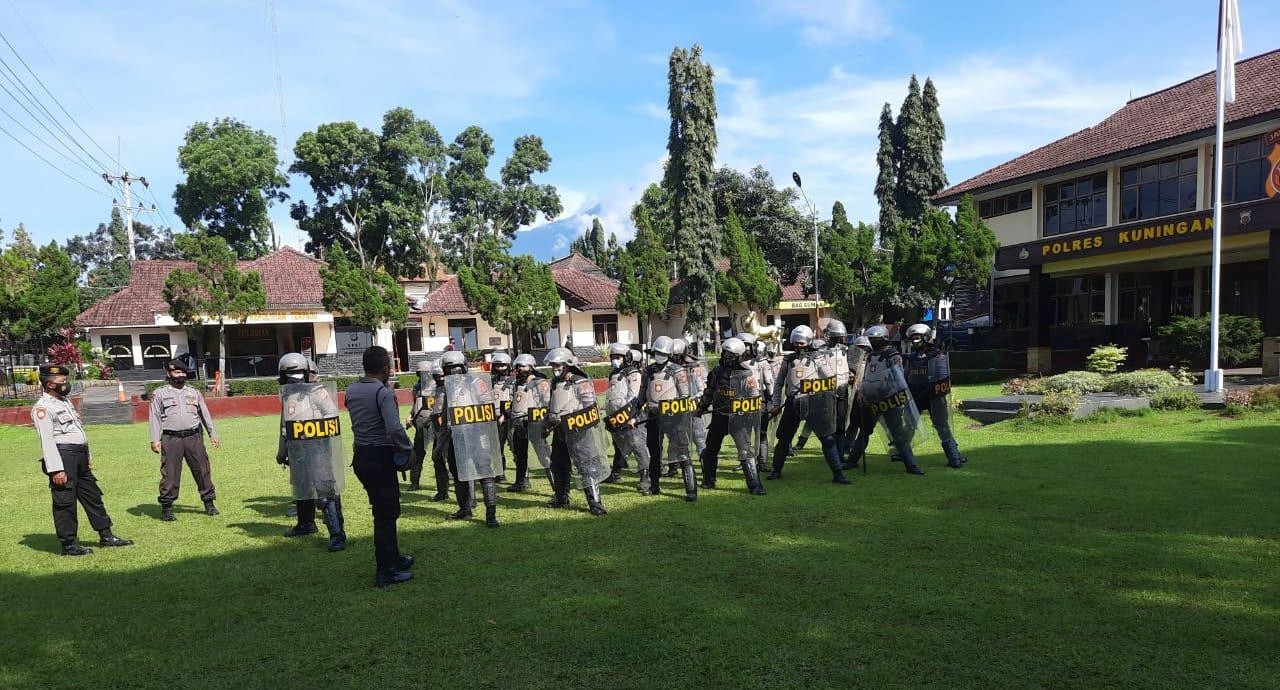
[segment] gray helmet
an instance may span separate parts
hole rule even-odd
[[[611,358],[615,356],[620,356],[626,359],[631,349],[630,347],[624,344],[615,343],[608,346],[608,356]]]
[[[829,341],[834,340],[842,342],[847,338],[848,333],[845,324],[841,321],[837,319],[830,319],[825,329],[825,335]]]
[[[446,370],[455,366],[467,366],[465,354],[459,351],[454,350],[445,352],[440,359],[441,367]]]
[[[688,350],[688,342],[681,338],[677,338],[672,341],[672,356],[681,357],[687,354]]]
[[[721,348],[722,355],[733,355],[739,358],[744,356],[747,349],[745,344],[740,338],[732,337],[722,341]]]
[[[544,357],[543,364],[549,366],[557,364],[562,364],[568,366],[575,364],[575,359],[572,353],[568,348],[562,347],[551,349]]]
[[[927,325],[920,322],[909,327],[906,332],[906,337],[909,341],[914,340],[916,336],[921,336],[925,341],[932,340],[932,329]]]
[[[813,330],[808,325],[799,325],[792,330],[789,336],[789,342],[793,345],[800,347],[807,347],[812,343],[814,336]]]
[[[440,359],[436,359],[432,364],[430,371],[432,376],[442,376],[444,372],[442,364]]]
[[[661,354],[669,357],[673,355],[674,351],[674,340],[667,336],[660,336],[651,343],[650,351],[655,354]]]
[[[287,374],[304,373],[308,370],[308,361],[306,357],[299,353],[287,353],[279,359],[278,369],[279,373],[283,375]]]
[[[514,359],[513,363],[514,367],[527,366],[532,369],[536,367],[536,359],[530,354],[526,353],[522,353]]]
[[[432,369],[432,361],[423,359],[416,366],[416,373],[420,376],[429,376]]]
[[[735,337],[743,342],[746,347],[748,353],[754,356],[759,353],[758,344],[758,339],[754,334],[747,332],[737,333]]]
[[[871,341],[865,336],[858,336],[854,342],[854,346],[868,350],[872,349]]]
[[[319,373],[318,366],[316,362],[310,358],[307,358],[307,371],[309,374],[318,375]]]
[[[495,365],[504,364],[510,367],[512,361],[510,356],[505,352],[496,352],[491,355],[490,361],[491,365]]]
[[[627,364],[636,364],[640,362],[643,354],[638,350],[634,348],[628,347],[625,356]]]
[[[882,325],[875,325],[866,329],[863,335],[870,340],[874,340],[878,339],[883,340],[888,340],[889,336],[888,329]]]

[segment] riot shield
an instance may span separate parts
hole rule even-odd
[[[921,416],[913,398],[907,393],[904,401],[877,414],[877,424],[884,431],[890,445],[894,447],[902,447],[907,444],[915,448],[928,440],[931,435],[927,425],[922,424]]]
[[[820,438],[834,434],[836,427],[836,415],[838,392],[837,380],[832,359],[824,352],[810,354],[809,366],[813,369],[812,376],[801,381],[799,396],[804,399],[805,405],[796,410],[803,413],[803,418],[813,434]]]
[[[561,419],[566,447],[577,475],[580,488],[586,488],[600,484],[611,472],[609,459],[606,455],[606,443],[600,410],[594,405]]]
[[[463,482],[498,476],[501,472],[502,459],[493,389],[487,377],[480,374],[448,374],[444,380],[446,408],[445,413],[445,423],[448,427],[458,472],[457,479]]]
[[[727,425],[729,434],[734,442],[739,462],[750,462],[754,464],[760,442],[761,418],[764,408],[764,402],[758,382],[750,371],[735,371],[731,373],[729,386],[732,396],[728,409]]]
[[[294,500],[302,500],[339,497],[345,489],[344,454],[336,389],[333,383],[316,383],[289,383],[281,386],[281,433],[284,438]]]
[[[873,412],[878,415],[888,410],[903,404],[911,397],[905,376],[901,368],[878,356],[872,355],[868,360],[865,366],[860,388],[861,393]]]
[[[611,381],[606,393],[605,408],[605,420],[606,426],[611,432],[628,426],[631,421],[636,418],[636,412],[632,403],[633,397],[626,379],[617,382]]]
[[[545,423],[550,393],[550,382],[547,378],[536,377],[528,380],[522,393],[529,399],[517,401],[517,407],[522,410],[517,414],[524,414],[516,423],[526,423],[526,434],[530,445],[538,462],[544,470],[550,468],[550,447],[545,434]]]

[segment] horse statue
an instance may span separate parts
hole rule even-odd
[[[775,325],[761,326],[760,321],[754,310],[749,310],[746,315],[741,317],[741,321],[744,331],[755,335],[760,342],[766,345],[766,348],[776,352],[781,351],[782,341],[781,327]]]

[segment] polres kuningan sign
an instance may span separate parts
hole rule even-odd
[[[1119,252],[1148,249],[1197,240],[1209,240],[1212,236],[1213,224],[1211,211],[1197,211],[1065,235],[1045,238],[1032,242],[1002,247],[997,251],[996,270],[1024,268],[1053,262]],[[1226,236],[1280,228],[1280,199],[1264,199],[1257,201],[1224,206],[1222,210],[1222,234]]]

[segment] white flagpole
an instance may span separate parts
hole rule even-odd
[[[1220,367],[1219,356],[1221,285],[1221,242],[1224,132],[1225,106],[1228,98],[1234,102],[1234,62],[1240,50],[1238,9],[1235,0],[1221,0],[1218,27],[1217,85],[1213,204],[1212,215],[1211,284],[1211,321],[1209,369],[1205,371],[1204,392],[1214,392],[1223,388],[1223,373]]]

